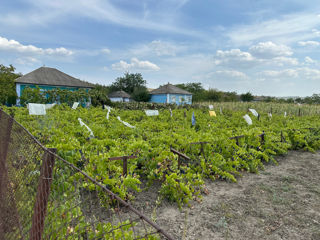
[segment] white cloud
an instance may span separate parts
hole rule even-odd
[[[50,23],[60,21],[71,16],[83,17],[93,19],[100,22],[117,24],[122,26],[155,31],[169,32],[179,34],[199,37],[204,35],[202,33],[192,29],[186,29],[186,27],[178,26],[175,21],[178,15],[177,12],[187,1],[174,1],[170,0],[153,2],[148,8],[144,1],[131,1],[130,4],[135,4],[135,11],[130,11],[118,6],[111,1],[105,0],[94,0],[88,1],[80,0],[54,0],[29,0],[30,8],[33,10],[12,12],[9,14],[0,17],[0,23],[11,26],[47,25]]]
[[[136,46],[135,46],[129,51],[135,56],[140,56],[144,57],[153,55],[160,56],[176,56],[176,54],[186,49],[187,49],[187,47],[181,44],[176,44],[171,42],[158,40],[155,40],[151,42],[146,44],[140,44]]]
[[[263,75],[267,77],[282,78],[286,78],[288,77],[293,78],[297,78],[299,76],[298,71],[299,70],[293,69],[285,69],[283,70],[276,71],[272,70],[267,70],[262,72],[262,76]]]
[[[127,63],[127,62],[122,60],[118,63],[112,64],[112,69],[116,70],[127,71],[132,69],[139,70],[150,70],[157,71],[161,69],[155,64],[148,61],[141,61],[136,58],[132,58],[131,61],[131,63]]]
[[[312,29],[312,31],[313,35],[318,36],[320,36],[320,31],[316,29]]]
[[[261,58],[272,58],[280,56],[291,56],[293,53],[290,47],[280,44],[278,45],[270,41],[266,42],[261,42],[256,45],[250,47],[249,50],[252,55]]]
[[[312,37],[317,34],[320,34],[320,32],[315,29],[319,24],[319,20],[315,13],[304,13],[293,14],[281,16],[281,15],[276,19],[267,20],[245,25],[238,25],[226,33],[226,36],[230,38],[231,42],[237,45],[248,45],[258,41],[270,41],[283,42],[288,43],[301,41]]]
[[[32,65],[36,63],[37,63],[41,62],[36,58],[32,57],[23,57],[16,59],[15,63],[16,62],[17,64],[24,65]]]
[[[101,48],[101,52],[104,54],[110,54],[111,52],[111,50],[107,48],[103,48],[102,50]]]
[[[306,80],[319,80],[320,78],[320,70],[306,67],[302,67],[304,68],[288,69],[287,69],[276,71],[272,70],[268,70],[261,72],[262,75],[268,77],[282,79],[293,79],[291,78]]]
[[[269,59],[267,63],[271,65],[274,64],[278,66],[292,65],[294,66],[299,65],[299,62],[297,58],[283,57],[274,57],[276,58]]]
[[[308,56],[307,56],[305,58],[305,63],[308,64],[314,64],[318,62],[314,60],[310,57]]]
[[[316,47],[320,45],[320,42],[316,41],[300,41],[297,43],[301,46],[305,46]]]
[[[65,56],[69,56],[73,54],[73,52],[72,51],[62,47],[53,49],[51,48],[47,48],[45,49],[41,48],[31,45],[24,45],[14,40],[9,40],[6,38],[0,37],[0,51],[12,51],[20,53],[32,54],[41,55],[52,55]]]
[[[235,67],[233,66],[242,67],[250,67],[254,65],[258,60],[253,57],[249,52],[244,52],[239,49],[232,49],[226,51],[218,50],[214,58],[214,63],[217,65]]]
[[[233,70],[220,70],[216,71],[210,74],[211,75],[222,77],[229,77],[237,79],[246,79],[249,77],[244,73],[239,71]]]

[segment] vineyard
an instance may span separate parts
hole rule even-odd
[[[172,117],[169,110],[163,109],[158,116],[146,116],[145,112],[140,110],[126,110],[112,109],[107,120],[107,110],[96,108],[71,110],[69,106],[61,105],[49,110],[46,116],[30,116],[27,109],[21,108],[6,109],[20,122],[42,143],[48,148],[57,148],[59,156],[74,164],[89,175],[125,200],[133,200],[136,192],[142,191],[140,187],[142,180],[150,186],[156,181],[161,183],[160,196],[176,203],[180,208],[191,200],[201,200],[201,196],[206,192],[204,179],[209,178],[213,180],[220,179],[236,182],[243,171],[256,172],[263,168],[263,164],[270,161],[275,161],[273,156],[285,154],[289,149],[301,149],[313,151],[320,147],[319,123],[319,117],[313,114],[300,116],[278,114],[268,115],[269,107],[266,112],[261,112],[258,118],[252,115],[253,125],[248,125],[242,117],[247,112],[229,110],[225,107],[221,113],[217,110],[217,117],[210,117],[207,108],[195,109],[178,109],[172,110]],[[119,117],[131,125],[130,129],[116,118]],[[91,132],[85,127],[79,124],[78,117],[90,128]],[[196,125],[190,124],[193,113],[196,120]],[[84,188],[93,189],[93,185],[87,184]]]
[[[143,191],[145,186],[160,185],[159,193],[159,199],[166,199],[181,209],[192,201],[201,202],[203,196],[208,192],[204,182],[209,179],[213,181],[219,179],[234,182],[246,172],[257,173],[264,168],[264,164],[270,162],[277,164],[274,156],[286,154],[288,150],[296,150],[301,149],[313,152],[320,148],[320,135],[319,116],[315,114],[318,109],[314,108],[290,106],[288,113],[283,114],[283,106],[254,106],[260,112],[257,117],[246,111],[248,105],[238,104],[239,110],[235,112],[234,105],[215,105],[216,116],[209,116],[208,106],[197,106],[197,108],[159,109],[159,116],[147,116],[144,110],[107,109],[97,108],[82,108],[72,109],[66,105],[60,105],[48,110],[45,116],[33,116],[28,114],[28,108],[4,108],[5,112],[10,114],[44,145],[48,148],[57,148],[57,155],[84,172],[91,178],[126,201],[133,202],[137,193]],[[59,174],[58,185],[51,190],[56,194],[64,194],[60,191],[73,192],[72,182],[82,178],[76,174],[64,174],[62,170]],[[97,187],[93,181],[81,181],[81,188],[88,193],[95,192]],[[101,194],[96,194],[97,201],[104,206],[114,206],[114,199],[105,197]],[[252,125],[248,125],[243,117],[246,113],[252,118]],[[65,206],[71,206],[73,200],[68,198]],[[58,224],[56,228],[61,228],[61,223],[54,221]],[[104,229],[108,226],[97,226]],[[138,109],[138,105],[130,108]],[[269,113],[273,108],[273,114]],[[54,219],[54,215],[48,217]],[[64,209],[63,202],[61,208]]]

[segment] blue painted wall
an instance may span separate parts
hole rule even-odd
[[[39,88],[45,90],[43,91],[49,90],[56,89],[58,88],[64,90],[75,91],[81,89],[85,89],[87,93],[89,90],[89,88],[70,87],[59,86],[41,85],[37,85]],[[20,103],[19,99],[21,96],[23,92],[23,91],[26,87],[35,88],[36,88],[36,85],[30,84],[26,84],[16,83],[16,90],[18,98],[17,101],[17,105],[21,104]]]
[[[157,103],[167,103],[167,94],[153,94],[155,95],[151,95],[151,97],[150,102]]]
[[[168,99],[168,103],[177,104],[177,105],[186,104],[192,104],[192,95],[184,94],[153,94],[155,95],[151,95],[151,97],[150,102],[159,103],[167,103],[167,99]]]

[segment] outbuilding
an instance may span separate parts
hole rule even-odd
[[[55,89],[57,88],[66,90],[75,91],[81,89],[89,90],[94,87],[93,84],[80,80],[62,72],[54,68],[45,67],[41,67],[33,71],[20,77],[15,80],[18,99],[22,96],[23,90],[27,87],[33,88],[38,87],[43,91]],[[19,99],[16,103],[19,104]]]
[[[113,102],[130,102],[130,100],[131,96],[129,94],[122,90],[118,91],[116,91],[109,94],[108,93],[108,98]]]
[[[192,104],[192,93],[177,87],[169,83],[165,85],[151,91],[150,93],[151,97],[150,102],[157,103],[167,103],[180,105],[183,104]]]

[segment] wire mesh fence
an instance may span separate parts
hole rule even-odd
[[[140,212],[82,171],[56,154],[55,149],[48,149],[43,146],[24,128],[11,117],[0,109],[0,240],[23,239],[115,239],[174,239]]]

